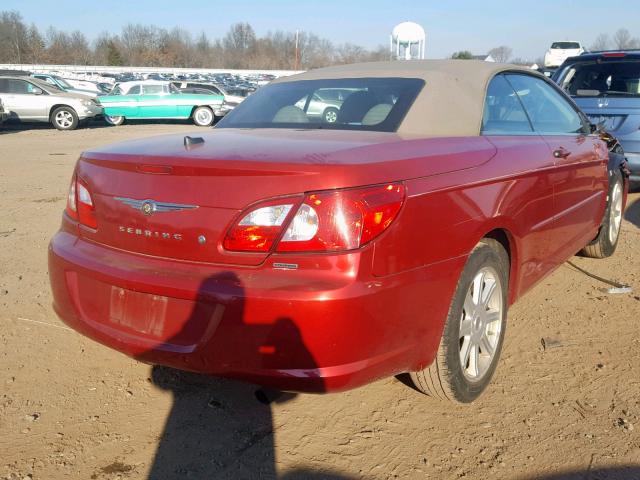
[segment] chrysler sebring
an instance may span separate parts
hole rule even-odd
[[[276,80],[249,97],[209,132],[190,136],[170,135],[126,142],[84,152],[76,165],[60,230],[49,243],[49,267],[55,310],[65,323],[84,335],[144,362],[243,380],[284,390],[322,392],[348,389],[401,373],[409,373],[416,388],[432,396],[458,402],[471,402],[487,387],[495,370],[505,336],[508,307],[573,254],[609,257],[617,246],[628,183],[622,166],[610,161],[608,149],[569,97],[540,74],[519,67],[468,61],[417,61],[374,63],[326,68]],[[331,121],[308,112],[315,94],[329,90],[344,91],[344,98]]]

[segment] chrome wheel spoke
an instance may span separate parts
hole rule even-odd
[[[460,352],[460,357],[461,363],[463,370],[467,368],[467,363],[468,365],[472,345],[470,337],[466,337],[463,341]]]
[[[489,357],[492,357],[494,353],[495,349],[490,340],[485,332],[481,338],[480,343],[480,347],[482,351],[483,354],[489,355]]]
[[[482,305],[486,308],[491,300],[496,290],[497,282],[493,279],[485,281],[484,286],[481,297],[482,297]]]
[[[479,346],[476,344],[472,344],[469,360],[469,372],[472,376],[477,377],[479,373]]]
[[[492,324],[493,323],[498,321],[501,320],[501,312],[499,311],[488,311],[486,314],[486,322],[487,326]]]

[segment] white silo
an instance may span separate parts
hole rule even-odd
[[[417,23],[407,21],[399,24],[394,28],[390,37],[390,49],[392,56],[399,60],[424,59],[425,55],[426,34],[423,28]]]

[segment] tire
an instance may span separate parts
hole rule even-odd
[[[74,109],[70,107],[66,106],[62,106],[55,109],[51,114],[50,119],[52,124],[56,129],[61,130],[73,130],[77,128],[78,124],[78,117]]]
[[[500,355],[506,329],[509,270],[510,265],[508,254],[499,242],[492,239],[483,239],[472,251],[462,272],[452,300],[437,354],[432,364],[423,370],[409,373],[415,387],[420,391],[432,397],[456,403],[469,403],[474,400],[486,389],[495,371]],[[462,327],[469,333],[463,334]]]
[[[325,109],[323,113],[322,118],[324,123],[336,123],[338,118],[339,110],[335,108],[331,107]]]
[[[123,124],[125,120],[125,116],[111,116],[105,115],[104,118],[107,123],[114,126],[118,126]]]
[[[194,109],[192,116],[192,119],[195,125],[203,127],[211,126],[215,119],[215,117],[211,108],[204,106],[200,106]]]
[[[617,168],[609,173],[609,187],[604,217],[599,230],[598,234],[594,240],[582,249],[580,253],[584,256],[592,258],[606,258],[610,256],[615,252],[619,240],[622,217],[622,209],[624,193],[624,182],[622,174]]]

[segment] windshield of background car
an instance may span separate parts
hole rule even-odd
[[[59,77],[55,77],[56,79],[63,88],[68,89],[73,89],[73,87],[67,82],[63,79]]]
[[[577,42],[555,42],[551,45],[551,49],[580,49],[580,44]]]
[[[595,62],[576,63],[567,68],[559,82],[561,87],[572,96],[581,97],[602,97],[609,96],[632,97],[640,97],[640,61],[630,61],[612,62],[608,61],[603,63]]]
[[[355,78],[351,79],[331,79],[305,80],[277,83],[265,86],[250,96],[218,123],[217,128],[279,128],[312,129],[361,130],[392,132],[396,130],[424,85],[424,80],[413,78]],[[341,95],[331,95],[332,99],[323,101],[323,95],[339,89]]]

